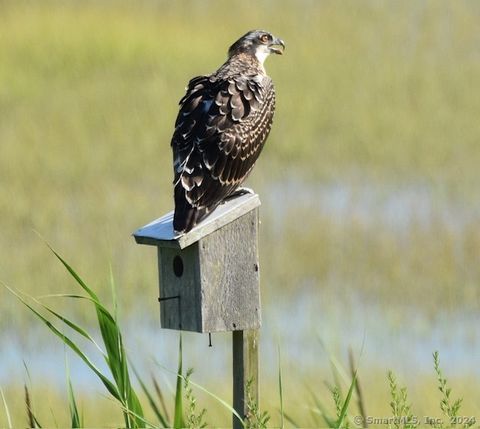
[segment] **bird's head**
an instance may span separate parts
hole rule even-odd
[[[285,47],[283,40],[277,38],[267,31],[259,30],[252,30],[236,41],[229,49],[228,54],[229,58],[242,53],[256,57],[259,62],[263,65],[264,61],[271,53],[278,54],[283,54]]]

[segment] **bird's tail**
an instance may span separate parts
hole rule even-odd
[[[180,186],[175,186],[175,207],[173,225],[174,230],[178,232],[188,232],[205,218],[210,211],[205,207],[193,207],[186,199],[184,189]]]

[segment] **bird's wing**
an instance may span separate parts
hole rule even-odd
[[[181,107],[176,123],[176,127],[172,140],[172,146],[174,155],[175,187],[182,187],[187,201],[192,207],[207,208],[213,207],[235,190],[248,175],[260,153],[271,127],[275,101],[273,85],[271,79],[265,76],[238,77],[219,81],[213,77],[201,76],[190,81],[186,94],[180,102]]]

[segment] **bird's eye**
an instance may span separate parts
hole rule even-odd
[[[269,41],[269,35],[265,34],[260,37],[261,42],[266,43]]]

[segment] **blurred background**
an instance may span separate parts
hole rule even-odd
[[[277,424],[279,349],[281,356],[286,411],[303,425],[310,425],[311,390],[330,401],[324,381],[331,380],[330,355],[345,364],[348,347],[354,349],[369,415],[389,413],[387,370],[392,369],[409,391],[415,414],[434,414],[439,401],[431,354],[438,349],[444,371],[457,395],[464,397],[464,413],[480,416],[480,335],[478,330],[480,302],[480,120],[480,3],[471,1],[239,1],[43,1],[1,0],[0,9],[0,281],[37,297],[49,294],[80,292],[36,232],[61,253],[106,302],[111,302],[110,269],[116,282],[121,323],[132,362],[146,376],[154,372],[169,396],[176,378],[155,363],[176,370],[178,333],[159,329],[156,253],[153,248],[135,245],[131,232],[173,208],[170,140],[180,98],[190,77],[210,73],[224,62],[229,45],[250,29],[264,28],[286,41],[286,55],[267,59],[266,68],[276,85],[277,109],[272,132],[248,184],[261,196],[260,261],[264,324],[261,333],[261,406],[272,411],[272,424]],[[4,288],[0,288],[0,382],[16,422],[24,422],[23,383],[30,382],[38,415],[45,422],[66,423],[65,354],[87,423],[93,426],[122,425],[122,415],[82,364]],[[203,334],[184,335],[184,365],[194,367],[192,379],[228,401],[231,397],[230,334],[214,334],[212,349]],[[47,297],[44,301],[86,326],[94,326],[95,314],[90,305]],[[230,425],[229,412],[198,391],[199,403],[208,408],[207,421],[215,426]],[[0,410],[0,426],[7,424]]]

